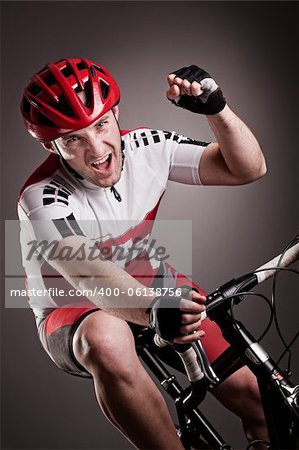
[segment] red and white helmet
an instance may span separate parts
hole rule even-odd
[[[27,129],[32,136],[41,141],[50,141],[56,139],[66,133],[87,127],[116,105],[120,99],[120,91],[116,82],[106,69],[102,66],[84,58],[67,58],[56,62],[47,64],[44,68],[33,76],[25,89],[21,103],[21,112]],[[85,101],[81,100],[79,93],[84,92]]]

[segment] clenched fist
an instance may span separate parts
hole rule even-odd
[[[221,90],[212,77],[207,72],[195,65],[191,65],[172,72],[168,76],[169,89],[167,91],[167,98],[175,105],[195,113],[210,115],[216,114],[224,109],[226,102]]]

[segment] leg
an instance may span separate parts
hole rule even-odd
[[[103,311],[97,311],[84,319],[76,331],[73,342],[74,353],[79,363],[83,366],[92,374],[98,403],[106,416],[118,430],[122,433],[139,449],[184,450],[176,432],[175,428],[163,397],[141,364],[135,350],[135,342],[131,331],[127,323]]]
[[[246,436],[249,441],[256,439],[260,439],[268,441],[268,435],[267,428],[256,378],[247,367],[243,367],[233,374],[218,387],[213,392],[215,396],[222,404],[241,418]],[[265,446],[257,445],[256,448],[266,448]]]

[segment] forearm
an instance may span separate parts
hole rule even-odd
[[[149,289],[111,261],[104,260],[99,249],[93,255],[92,261],[87,258],[83,261],[76,258],[69,260],[53,259],[52,265],[74,288],[84,292],[85,296],[98,307],[121,319],[144,325],[148,325],[148,315],[146,311],[148,307],[156,296],[154,289]],[[61,253],[63,246],[73,247],[73,255],[84,244],[86,248],[91,248],[95,244],[87,238],[74,239],[72,238],[67,238],[60,242],[56,250],[57,254]]]
[[[266,165],[264,157],[259,144],[253,134],[249,129],[233,112],[226,104],[224,109],[218,114],[206,116],[213,131],[219,146],[222,157],[228,169],[235,178],[236,183],[246,183],[259,178],[265,174],[266,170]]]
[[[79,273],[79,277],[74,277],[69,281],[78,289],[92,292],[92,295],[88,295],[89,299],[100,308],[122,319],[143,325],[148,325],[148,315],[146,311],[150,304],[156,296],[155,292],[151,289],[146,288],[144,285],[110,261],[102,261],[97,264],[97,274],[85,276]]]

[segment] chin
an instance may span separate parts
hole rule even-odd
[[[110,177],[106,180],[92,180],[93,183],[100,187],[107,188],[111,187],[117,183],[120,180],[121,174],[117,175],[112,177]]]

